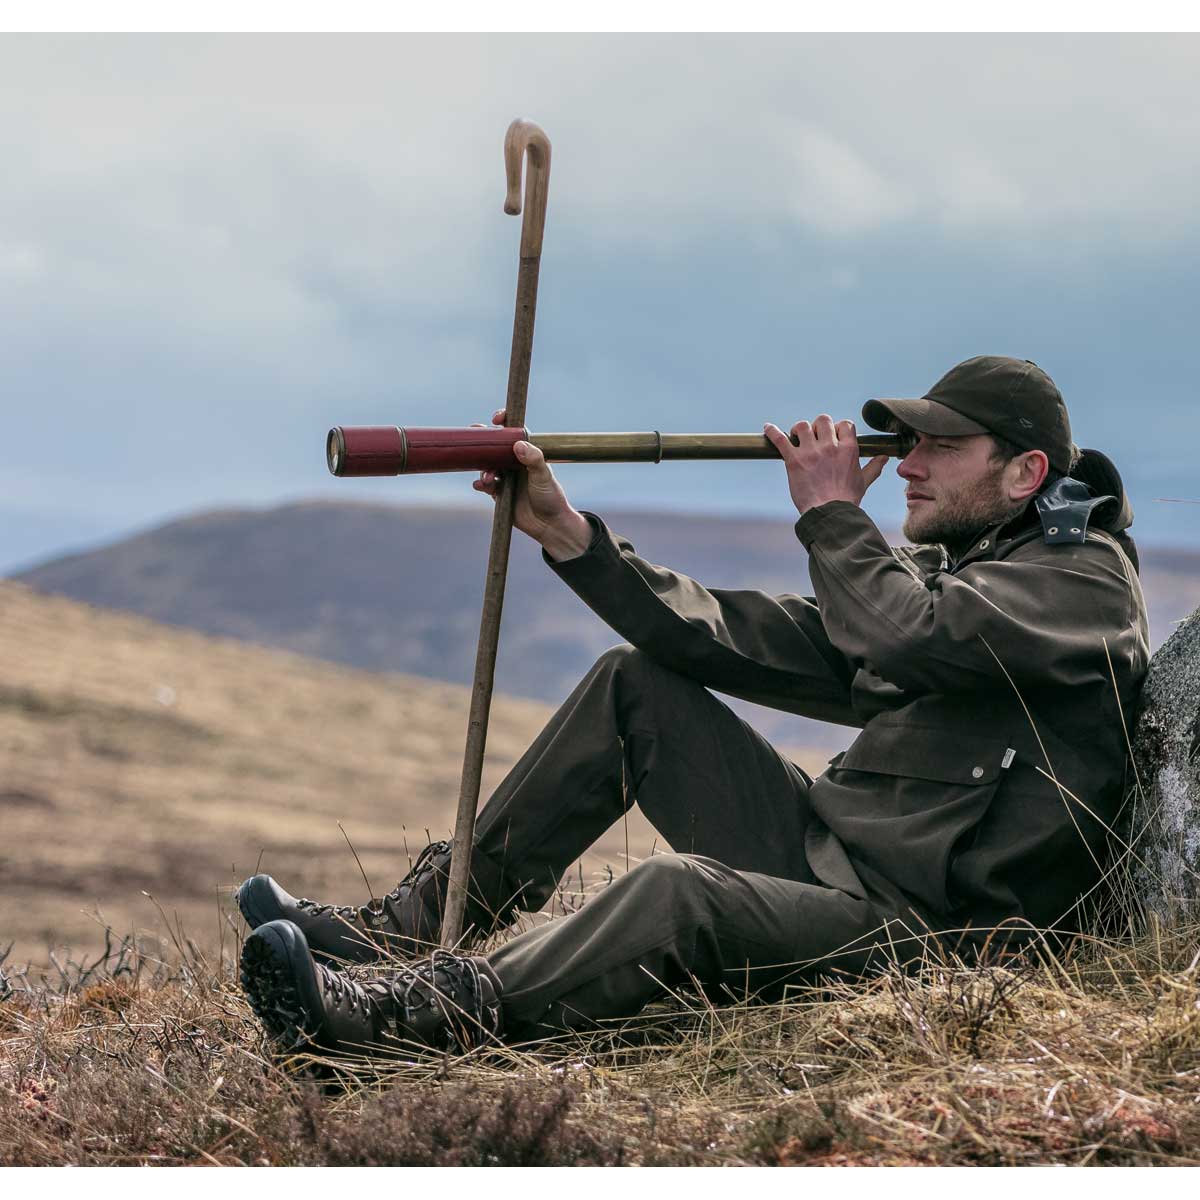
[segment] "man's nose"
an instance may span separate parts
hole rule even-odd
[[[915,448],[897,464],[897,475],[906,480],[921,478],[927,473],[921,465],[919,456]]]

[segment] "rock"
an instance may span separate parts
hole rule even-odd
[[[1171,924],[1193,915],[1200,906],[1200,609],[1193,613],[1158,650],[1151,661],[1134,738],[1134,753],[1138,782],[1128,807],[1132,816],[1128,827],[1134,851],[1130,872],[1138,898],[1144,907]]]

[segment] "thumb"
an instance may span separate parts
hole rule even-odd
[[[546,468],[543,451],[524,440],[514,443],[513,451],[519,462],[529,471],[535,472]]]
[[[862,470],[862,480],[865,488],[869,488],[879,478],[886,466],[889,456],[883,455],[871,459]]]

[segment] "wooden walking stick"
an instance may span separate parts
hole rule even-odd
[[[516,476],[506,473],[496,499],[456,822],[446,908],[442,924],[441,945],[452,949],[461,937],[470,876],[470,862],[484,756],[511,538],[516,490]],[[529,121],[514,120],[508,129],[503,146],[508,188],[504,211],[512,216],[522,213],[522,168],[526,157],[524,202],[512,343],[504,426],[524,426],[534,327],[539,270],[546,210],[552,145],[542,129]]]

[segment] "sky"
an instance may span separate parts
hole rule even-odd
[[[486,419],[505,397],[520,221],[504,215],[503,134],[513,116],[538,121],[554,143],[527,424],[533,430],[753,431],[820,413],[855,417],[870,396],[920,395],[954,362],[981,353],[1035,359],[1064,391],[1078,444],[1104,449],[1123,471],[1141,540],[1200,548],[1200,424],[1195,367],[1200,289],[1200,37],[1193,35],[8,35],[0,37],[0,401],[13,442],[0,478],[0,573],[204,509],[271,505],[304,497],[487,506],[465,476],[336,481],[324,469],[324,434],[331,424],[457,425]],[[606,514],[627,508],[794,517],[781,465],[765,462],[562,467],[559,474],[575,504]],[[865,500],[879,524],[895,528],[903,509],[891,470]]]

